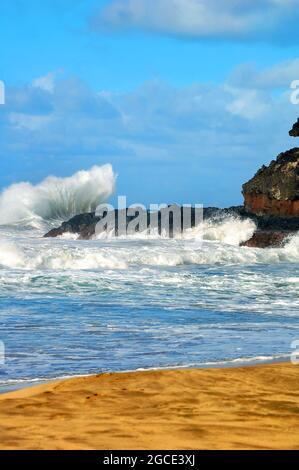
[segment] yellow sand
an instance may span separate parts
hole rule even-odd
[[[168,449],[299,449],[299,367],[287,363],[263,366],[214,370],[186,370],[143,372],[119,374],[107,374],[53,383],[0,396],[0,449],[9,449]]]

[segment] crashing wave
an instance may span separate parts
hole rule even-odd
[[[110,269],[125,269],[136,266],[141,267],[171,267],[187,265],[252,265],[256,264],[299,263],[299,234],[291,238],[284,248],[256,249],[227,244],[220,241],[199,240],[195,238],[188,240],[173,240],[153,239],[146,242],[140,239],[130,240],[115,240],[111,242],[96,241],[87,243],[78,242],[73,240],[59,240],[49,243],[43,242],[35,243],[28,241],[23,245],[16,242],[10,242],[0,239],[0,266],[6,268],[52,270],[87,270]],[[237,221],[236,230],[239,225]]]
[[[48,177],[37,185],[33,185],[27,182],[14,184],[4,190],[0,196],[0,225],[30,225],[36,228],[38,221],[65,220],[77,214],[94,211],[99,203],[106,201],[114,192],[116,177],[110,164],[102,166],[94,166],[88,171],[80,171],[69,177],[63,178],[52,176]]]
[[[252,220],[248,219],[243,220],[239,218],[231,216],[232,217],[221,218],[217,220],[213,219],[207,220],[197,227],[189,231],[188,238],[197,237],[202,237],[203,240],[212,241],[217,241],[229,245],[238,246],[252,237],[256,229],[256,225]]]

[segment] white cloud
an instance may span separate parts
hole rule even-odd
[[[245,89],[235,88],[228,86],[224,88],[232,95],[233,99],[231,102],[229,102],[226,109],[231,113],[237,116],[247,119],[252,120],[267,117],[267,113],[271,111],[273,104],[269,96],[257,90],[253,89]]]
[[[247,87],[257,89],[263,89],[288,88],[292,81],[299,79],[299,58],[297,58],[292,60],[286,61],[264,69],[260,70],[253,64],[244,64],[240,66],[235,70],[233,72],[229,80],[232,85],[242,88]]]
[[[265,39],[270,41],[275,39],[285,41],[289,39],[295,41],[297,37],[298,23],[299,14],[298,10],[299,0],[112,0],[107,6],[101,9],[98,17],[94,24],[97,28],[124,29],[130,29],[139,28],[169,34],[206,38],[222,37],[244,39]],[[285,27],[289,28],[285,32]]]
[[[48,74],[42,77],[36,78],[38,79],[33,80],[32,85],[33,87],[43,89],[41,90],[47,91],[53,93],[56,74],[51,72],[51,73]]]

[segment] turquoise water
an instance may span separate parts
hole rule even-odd
[[[218,365],[287,358],[291,352],[291,342],[299,339],[299,237],[294,237],[284,249],[259,250],[238,247],[239,238],[247,235],[251,225],[234,220],[204,225],[202,242],[196,231],[183,240],[136,238],[126,240],[109,240],[79,241],[72,239],[41,239],[42,229],[0,228],[0,339],[5,345],[5,364],[0,365],[0,391],[49,379],[101,372],[157,368]]]

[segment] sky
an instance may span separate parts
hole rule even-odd
[[[0,106],[0,189],[21,181],[39,182],[48,175],[67,176],[79,170],[110,162],[118,175],[117,194],[126,195],[130,203],[200,203],[225,207],[242,203],[241,185],[251,177],[263,163],[267,164],[279,153],[299,144],[288,136],[288,131],[299,115],[299,107],[290,102],[291,82],[299,79],[299,0],[42,0],[0,0],[0,79],[5,83],[6,103]]]

